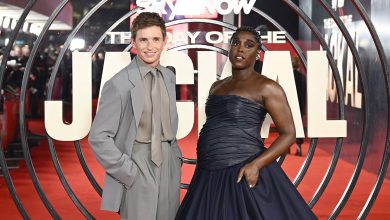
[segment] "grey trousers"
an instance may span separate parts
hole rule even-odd
[[[159,168],[151,161],[151,148],[150,144],[134,144],[132,155],[132,160],[138,167],[139,172],[134,183],[129,190],[125,191],[126,195],[123,198],[120,210],[120,219],[133,220],[173,220],[180,204],[180,189],[181,167],[181,159],[174,152],[169,143],[165,142],[162,142],[163,161]]]

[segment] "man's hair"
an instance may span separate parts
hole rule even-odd
[[[259,45],[258,50],[262,49],[261,48],[262,43],[261,42],[261,36],[254,28],[247,26],[244,26],[237,28],[235,32],[233,34],[230,40],[230,44],[234,38],[240,33],[245,32],[251,33],[254,37],[256,41]]]
[[[131,36],[133,40],[135,40],[137,31],[141,29],[147,28],[153,26],[159,26],[162,32],[164,40],[166,36],[166,29],[165,22],[159,15],[159,14],[152,12],[142,12],[134,19],[132,23]]]

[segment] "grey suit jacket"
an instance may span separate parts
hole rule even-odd
[[[132,149],[141,115],[143,111],[144,101],[144,88],[138,67],[134,59],[131,63],[105,83],[102,91],[98,110],[92,125],[89,136],[89,142],[98,161],[104,168],[106,172],[102,198],[101,209],[113,211],[118,211],[124,194],[126,190],[131,190],[131,187],[138,174],[138,169],[135,163],[131,159]],[[169,98],[170,115],[172,131],[176,136],[178,125],[178,118],[176,105],[175,76],[173,72],[164,67],[161,71],[168,92]],[[180,159],[181,153],[177,145],[176,140],[171,142],[172,148]]]

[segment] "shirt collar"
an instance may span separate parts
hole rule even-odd
[[[156,69],[160,71],[161,73],[162,71],[161,72],[162,68],[162,67],[159,63],[156,67],[156,68],[151,67],[148,65],[142,60],[137,56],[136,57],[136,61],[142,78],[144,78],[147,74],[148,73],[151,71]]]

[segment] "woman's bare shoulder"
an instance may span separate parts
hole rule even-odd
[[[225,78],[224,79],[218,80],[217,80],[211,85],[210,89],[209,94],[213,94],[216,89],[221,85],[223,84],[231,78],[231,76]]]
[[[283,94],[284,92],[281,86],[275,81],[265,76],[261,75],[259,75],[256,79],[257,88],[257,92],[261,94],[264,97],[271,95]]]

